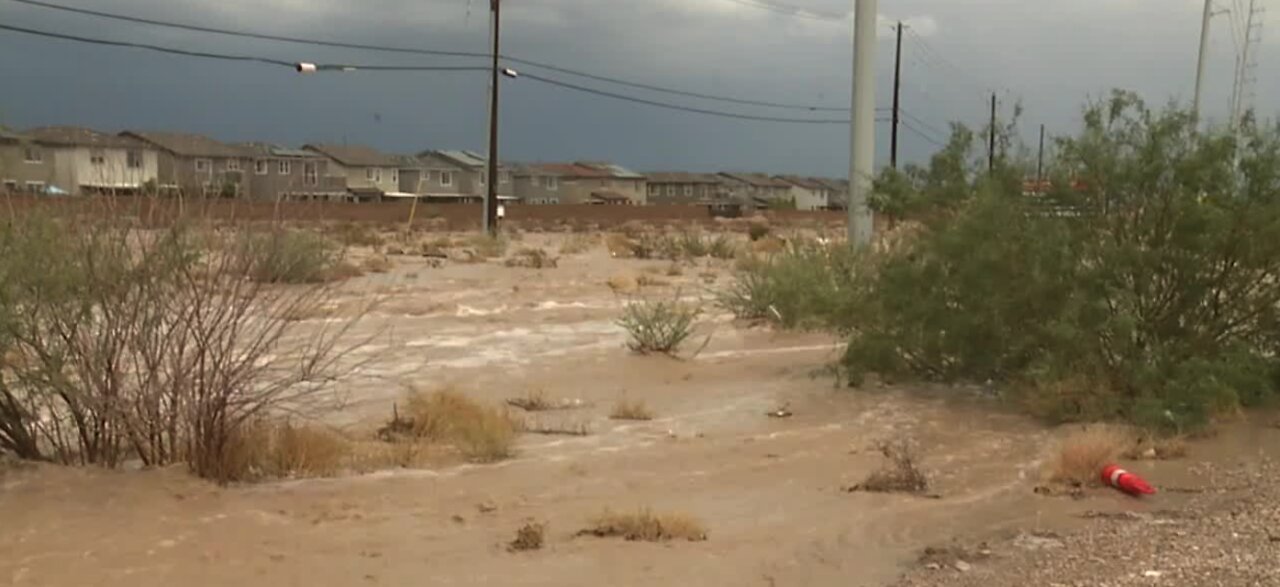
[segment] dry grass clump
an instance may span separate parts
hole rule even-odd
[[[605,239],[605,244],[612,257],[619,258],[630,258],[634,257],[637,243],[625,234],[608,234]]]
[[[521,552],[537,550],[541,549],[544,544],[544,539],[546,528],[545,524],[537,522],[531,521],[525,524],[518,529],[514,540],[507,545],[510,552]]]
[[[229,447],[221,464],[226,480],[247,481],[277,478],[305,478],[335,476],[345,468],[351,452],[351,443],[335,431],[317,426],[295,424],[288,421],[273,421],[259,420],[243,425],[229,440]]]
[[[928,480],[917,465],[917,459],[914,448],[908,440],[902,439],[877,442],[876,448],[887,459],[883,466],[871,474],[861,483],[848,490],[879,493],[923,493],[928,490]]]
[[[637,286],[641,288],[650,287],[665,287],[671,285],[668,281],[648,275],[642,275],[636,279]]]
[[[502,409],[480,404],[460,393],[449,389],[428,394],[410,392],[403,417],[397,410],[392,419],[379,433],[384,439],[391,440],[406,438],[429,443],[447,444],[455,448],[467,459],[476,462],[496,462],[513,456],[518,424]]]
[[[632,292],[638,288],[638,284],[636,279],[628,275],[614,275],[609,278],[606,283],[614,293],[627,293]]]
[[[508,245],[508,238],[501,235],[494,237],[481,234],[472,236],[466,240],[465,245],[473,252],[475,257],[481,259],[490,259],[503,257],[506,253]]]
[[[580,399],[570,399],[566,398],[554,399],[550,397],[542,390],[530,390],[525,396],[507,399],[507,404],[525,411],[530,412],[569,410],[586,407],[590,404]]]
[[[623,399],[616,404],[611,412],[609,417],[614,420],[647,421],[651,420],[655,417],[653,413],[642,400],[631,401]]]
[[[683,540],[695,542],[708,540],[708,532],[703,524],[691,516],[679,513],[655,514],[646,508],[633,513],[617,513],[606,509],[602,514],[592,519],[588,527],[579,532],[578,536],[593,536],[603,538],[620,537],[628,541],[665,542],[676,540]]]
[[[573,255],[585,253],[595,246],[597,240],[594,235],[575,234],[567,238],[561,245],[559,251],[561,255]]]
[[[388,273],[395,266],[386,255],[381,255],[367,258],[363,264],[364,270],[371,273],[380,274]]]
[[[510,267],[519,267],[539,269],[550,268],[554,268],[558,266],[558,259],[549,255],[546,251],[540,248],[532,247],[526,247],[517,252],[510,258],[505,261],[505,266]]]
[[[665,274],[669,277],[679,277],[684,275],[684,270],[680,265],[676,263],[672,263],[666,270]]]
[[[332,234],[336,240],[346,246],[355,246],[377,248],[384,246],[387,242],[376,227],[368,224],[353,222],[347,222],[332,228]]]
[[[1048,475],[1049,481],[1080,486],[1100,484],[1099,475],[1103,467],[1121,456],[1135,446],[1136,439],[1133,432],[1127,428],[1107,425],[1092,425],[1074,432],[1063,440],[1054,459],[1049,463]]]

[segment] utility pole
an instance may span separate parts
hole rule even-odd
[[[498,157],[499,69],[500,25],[500,0],[490,0],[492,16],[492,63],[491,80],[487,172],[488,176],[486,180],[487,192],[484,204],[484,215],[483,228],[486,234],[497,236],[497,217],[498,199],[497,195],[498,173]]]
[[[1202,29],[1200,38],[1199,53],[1195,85],[1195,90],[1192,113],[1193,120],[1198,124],[1203,94],[1203,88],[1209,44],[1210,25],[1213,14],[1213,0],[1205,0],[1202,23]]]
[[[896,44],[892,115],[891,138],[891,159],[890,164],[893,169],[898,169],[898,157],[900,113],[901,66],[903,31],[903,23],[899,21],[896,28]]]
[[[993,91],[991,98],[991,109],[989,135],[989,173],[994,173],[995,167],[996,135],[997,113],[997,94]]]
[[[1037,181],[1037,188],[1038,190],[1043,179],[1044,152],[1045,142],[1045,125],[1041,123],[1040,127],[1038,156],[1037,163],[1037,173],[1036,177]]]
[[[866,246],[871,243],[873,228],[872,216],[867,204],[874,171],[875,139],[875,64],[876,32],[878,12],[878,0],[854,0],[855,19],[853,41],[853,72],[851,116],[850,190],[848,206],[848,236],[850,244],[856,246]]]

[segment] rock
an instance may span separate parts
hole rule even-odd
[[[957,560],[954,564],[955,569],[961,572],[968,572],[972,569],[972,565],[962,560]]]
[[[1064,545],[1062,541],[1057,538],[1050,535],[1020,534],[1013,542],[1014,546],[1027,550],[1041,550],[1062,548]]]
[[[1149,460],[1153,460],[1157,458],[1157,452],[1155,448],[1149,448],[1141,453],[1141,458]]]

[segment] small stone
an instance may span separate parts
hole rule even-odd
[[[1148,570],[1143,573],[1143,576],[1147,578],[1153,578],[1157,579],[1163,576],[1164,573],[1162,571],[1152,570]]]
[[[929,563],[924,565],[924,569],[936,571],[941,569],[941,566],[937,563]]]
[[[957,560],[954,564],[955,569],[961,572],[968,572],[972,569],[972,565],[962,560]]]

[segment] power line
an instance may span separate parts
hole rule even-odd
[[[240,55],[187,50],[148,44],[102,39],[44,31],[0,24],[0,30],[4,30],[36,36],[83,43],[116,47],[141,49],[174,55],[230,61],[253,62],[285,67],[292,69],[296,67],[297,63],[268,57],[248,55]],[[329,64],[319,64],[316,69],[322,71],[352,71],[361,70],[384,71],[488,71],[490,68],[474,66],[408,66]]]
[[[286,43],[349,49],[407,54],[453,57],[489,58],[490,54],[481,52],[426,49],[311,39],[187,24],[69,6],[37,0],[8,0],[13,2],[36,7],[125,22],[205,33]],[[764,107],[822,112],[844,112],[849,108],[747,99],[677,89],[589,73],[538,61],[508,56],[501,57],[509,62],[534,67],[609,83],[657,92],[722,102]],[[754,0],[741,0],[747,3]]]
[[[945,136],[949,134],[948,132],[944,131],[913,114],[905,109],[902,109],[901,112],[903,115],[922,127],[938,135]]]
[[[912,124],[904,119],[901,123],[903,127],[910,131],[914,134],[938,147],[945,147],[946,144],[930,136],[917,128]]]
[[[771,122],[807,124],[849,124],[849,119],[814,119],[758,116],[692,107],[635,97],[596,89],[538,75],[525,73],[519,77],[555,86],[595,95],[668,109],[736,119]],[[0,24],[0,29],[43,37],[90,44],[128,48],[135,48],[188,57],[247,62],[254,62],[293,69],[298,64],[268,57],[191,51],[147,44],[106,40],[37,30]],[[424,66],[316,64],[317,71],[488,71],[490,68],[469,66]]]

